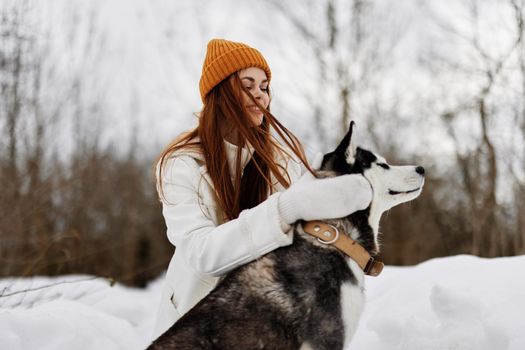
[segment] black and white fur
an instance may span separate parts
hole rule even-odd
[[[294,227],[294,244],[276,250],[227,274],[212,292],[187,313],[151,345],[150,349],[274,349],[278,350],[295,349],[338,350],[348,345],[354,333],[364,305],[364,273],[356,263],[332,246],[323,245],[302,230],[302,225],[299,221]],[[373,257],[379,253],[377,236],[380,217],[383,212],[401,203],[415,199],[421,192],[424,181],[424,168],[416,166],[391,166],[381,157],[369,151],[351,146],[353,122],[347,134],[335,151],[325,155],[318,177],[330,177],[354,173],[362,174],[370,183],[373,189],[373,199],[369,208],[336,220],[324,220],[357,240]]]

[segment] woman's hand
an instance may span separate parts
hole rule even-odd
[[[317,220],[339,218],[347,216],[358,210],[362,210],[368,207],[372,199],[372,190],[368,181],[360,174],[343,175],[338,177],[317,179],[307,171],[302,177],[289,188],[280,195],[278,203],[278,208],[282,221],[288,224],[292,224],[298,220]],[[311,164],[316,168],[320,166],[319,156],[316,156],[316,160]]]

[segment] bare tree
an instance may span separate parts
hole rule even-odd
[[[514,109],[515,113],[514,123],[516,127],[516,133],[520,135],[517,137],[518,141],[522,146],[525,142],[525,41],[524,37],[525,33],[525,0],[509,0],[514,16],[514,22],[517,47],[517,62],[519,74],[520,86],[518,90],[518,99]],[[514,233],[514,250],[517,254],[521,254],[525,253],[525,181],[524,177],[525,169],[525,146],[514,151],[514,157],[509,165],[510,173],[514,175],[515,211],[516,223]],[[515,167],[514,165],[515,159],[517,164],[522,164]],[[521,176],[516,174],[516,171],[521,172]]]
[[[337,0],[290,2],[269,0],[270,4],[286,17],[296,30],[305,45],[311,49],[316,65],[317,72],[316,89],[305,94],[305,101],[313,112],[314,126],[321,145],[326,148],[342,136],[347,128],[351,119],[363,120],[377,102],[378,96],[375,89],[380,77],[387,65],[387,55],[394,49],[396,42],[392,37],[399,39],[400,35],[387,36],[375,29],[375,25],[383,20],[374,12],[374,2],[367,0],[337,1]],[[362,97],[368,93],[372,96],[371,102]],[[329,129],[339,131],[334,134]]]
[[[459,79],[470,79],[469,83],[474,86],[471,93],[456,97],[457,101],[444,107],[438,112],[451,139],[454,143],[457,168],[461,176],[460,187],[462,194],[461,199],[455,204],[464,214],[469,223],[467,229],[471,237],[470,252],[477,255],[496,256],[515,252],[510,243],[509,227],[504,221],[505,209],[498,201],[498,183],[512,181],[512,178],[501,174],[501,168],[505,166],[505,140],[495,140],[494,132],[505,110],[498,99],[503,91],[513,91],[511,76],[517,73],[523,78],[523,68],[516,69],[516,61],[522,68],[523,52],[523,3],[511,0],[503,4],[514,10],[516,20],[515,24],[506,35],[509,44],[502,50],[496,53],[491,48],[486,37],[488,30],[483,29],[483,19],[481,13],[487,3],[474,0],[463,3],[470,27],[462,30],[447,20],[434,15],[434,20],[443,33],[447,33],[448,37],[461,43],[462,47],[467,49],[467,55],[471,58],[467,64],[457,55],[444,55],[434,52],[435,56],[428,59],[427,63],[436,76],[453,72]],[[457,127],[461,121],[467,121],[479,131]],[[470,137],[474,140],[469,147],[465,140]],[[514,196],[512,203],[517,205],[519,198]],[[520,122],[516,122],[515,130],[519,130]]]
[[[104,126],[102,120],[107,119],[104,89],[87,89],[85,72],[81,69],[57,70],[51,46],[51,33],[45,31],[35,19],[33,1],[3,2],[0,14],[0,30],[2,41],[0,48],[0,83],[2,94],[0,102],[0,139],[7,147],[0,148],[0,238],[0,276],[29,276],[37,274],[88,273],[111,277],[130,284],[143,285],[166,266],[172,250],[164,234],[161,215],[150,173],[150,162],[139,161],[135,156],[136,148],[131,147],[128,155],[120,155],[109,145],[102,147],[100,135]],[[80,66],[89,68],[90,64],[98,62],[104,35],[94,32],[96,13],[91,11],[84,48],[79,48],[86,59]],[[77,37],[85,29],[79,29],[79,15],[73,7],[70,14],[73,19],[66,36],[70,45],[78,42]],[[59,141],[70,129],[59,129],[65,125],[72,126],[71,148],[64,149]]]

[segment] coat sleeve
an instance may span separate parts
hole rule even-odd
[[[280,192],[274,193],[265,201],[253,208],[242,211],[238,218],[217,226],[210,216],[206,214],[205,209],[199,199],[199,183],[201,175],[198,165],[194,159],[182,156],[171,158],[167,161],[163,170],[162,184],[164,197],[162,202],[165,221],[169,240],[183,256],[187,264],[199,272],[216,276],[220,276],[241,265],[249,262],[279,247],[288,245],[292,243],[293,235],[291,231],[284,232],[280,222],[277,206],[277,202]]]

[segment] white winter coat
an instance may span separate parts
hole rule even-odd
[[[292,232],[284,232],[278,215],[277,200],[283,188],[276,180],[275,191],[266,201],[251,209],[242,211],[237,219],[224,223],[218,212],[212,189],[212,182],[206,170],[203,155],[197,151],[181,150],[168,159],[163,171],[163,188],[165,199],[163,203],[163,214],[166,223],[168,239],[176,248],[167,271],[153,337],[158,337],[215,287],[220,276],[243,264],[250,262],[275,249],[292,243]],[[277,162],[285,168],[293,183],[301,174],[301,165],[296,161],[284,156],[278,156]],[[234,169],[237,147],[225,141],[226,148],[230,169]],[[251,158],[252,150],[246,147],[242,149],[241,168],[242,170]]]

